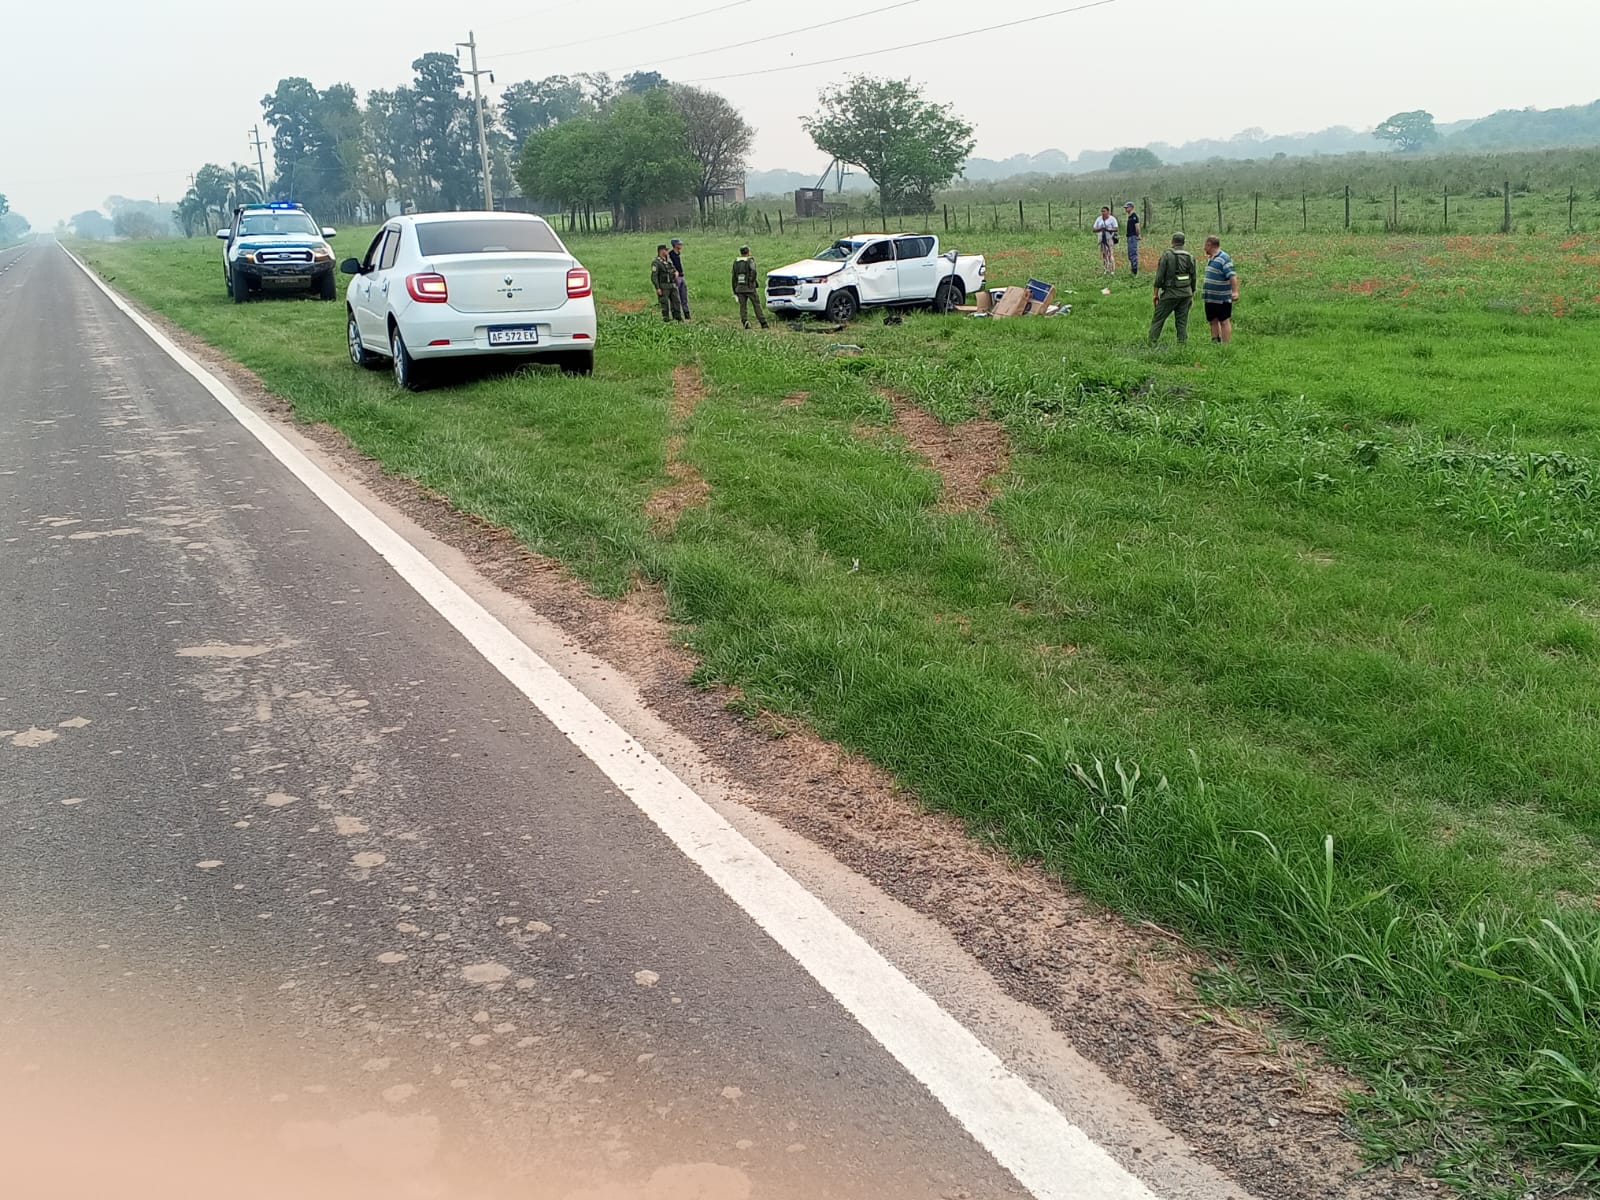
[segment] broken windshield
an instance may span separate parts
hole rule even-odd
[[[842,261],[849,258],[860,247],[860,243],[844,240],[840,240],[815,255],[815,259],[823,261]]]

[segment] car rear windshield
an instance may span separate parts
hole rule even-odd
[[[527,220],[483,219],[485,220],[443,221],[417,224],[416,229],[420,253],[425,257],[501,252],[561,252],[563,248],[552,229],[542,221]]]

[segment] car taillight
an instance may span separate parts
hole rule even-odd
[[[436,273],[409,274],[406,278],[407,291],[413,300],[423,303],[444,303],[449,299],[446,278]]]
[[[584,298],[592,295],[592,284],[590,274],[585,268],[573,268],[567,272],[567,294],[569,298]]]

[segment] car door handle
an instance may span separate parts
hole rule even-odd
[[[380,289],[385,295],[389,290],[390,285],[388,280],[385,280],[382,284]]]

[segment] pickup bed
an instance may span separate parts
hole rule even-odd
[[[983,256],[941,253],[937,237],[929,234],[894,234],[861,234],[839,239],[813,257],[767,273],[767,307],[775,312],[815,312],[837,322],[848,321],[863,307],[931,305],[946,312],[983,287],[987,266]]]

